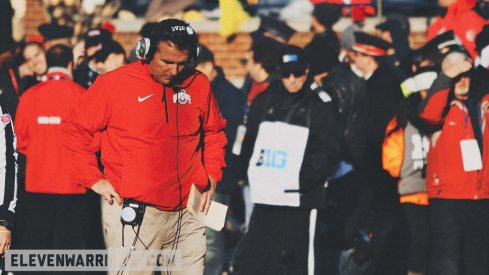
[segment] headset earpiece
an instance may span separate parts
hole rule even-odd
[[[149,38],[143,38],[138,41],[138,42],[135,50],[136,54],[139,59],[146,60],[150,49],[151,44]]]
[[[196,43],[195,47],[194,52],[191,57],[190,59],[190,63],[195,64],[197,63],[199,55],[200,55],[201,47],[199,43]]]

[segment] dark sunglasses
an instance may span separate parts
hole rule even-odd
[[[291,72],[281,72],[282,79],[283,78],[289,78],[291,74],[296,78],[297,78],[301,77],[305,75],[305,71],[293,71]]]

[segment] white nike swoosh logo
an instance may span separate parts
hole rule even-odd
[[[142,97],[138,96],[138,102],[142,102],[154,95],[155,94],[150,94],[152,95],[149,95],[145,97],[141,98]]]

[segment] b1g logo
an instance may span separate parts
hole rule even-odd
[[[280,169],[284,169],[286,167],[287,161],[287,152],[282,150],[262,149],[261,148],[259,158],[256,164],[256,166],[268,167]]]

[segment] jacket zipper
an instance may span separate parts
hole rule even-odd
[[[168,109],[166,95],[166,87],[167,86],[163,85],[163,96],[162,101],[164,101],[165,105],[165,110],[166,122],[168,125],[169,121],[168,114]]]

